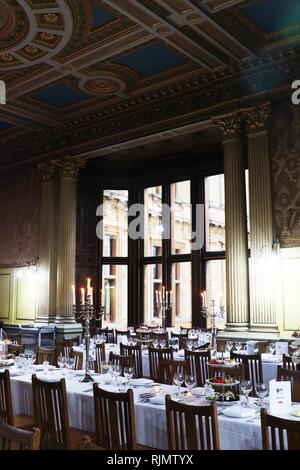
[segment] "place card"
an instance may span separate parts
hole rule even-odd
[[[281,357],[283,353],[284,354],[288,355],[289,352],[288,347],[288,342],[286,341],[279,341],[275,343],[275,353],[276,355]]]
[[[291,408],[291,381],[277,381],[274,379],[269,382],[270,400],[270,414],[280,414],[283,412],[289,412]]]

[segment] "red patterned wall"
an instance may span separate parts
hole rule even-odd
[[[40,185],[40,177],[37,169],[31,169],[8,175],[0,176],[0,265],[11,265],[29,262],[34,260],[38,257],[39,235]]]

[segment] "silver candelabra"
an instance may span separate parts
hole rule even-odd
[[[217,330],[216,325],[216,319],[223,319],[225,314],[225,307],[220,305],[220,309],[217,311],[215,303],[215,300],[211,300],[211,309],[209,312],[208,307],[208,306],[203,305],[201,308],[201,312],[204,317],[204,318],[212,320],[211,321],[211,326],[212,342],[212,346],[215,347]]]
[[[81,382],[87,383],[90,382],[94,382],[94,380],[90,374],[89,360],[90,344],[90,323],[92,319],[102,324],[102,318],[104,314],[104,306],[100,306],[99,311],[97,316],[94,305],[91,302],[91,295],[86,295],[85,303],[81,303],[78,310],[76,305],[73,306],[74,317],[84,321],[84,328],[85,332],[84,336],[85,340],[85,354],[86,352],[85,361],[85,374]]]
[[[161,311],[162,325],[162,327],[165,331],[166,329],[166,321],[167,313],[172,307],[172,302],[165,299],[162,299],[159,304],[158,304]]]

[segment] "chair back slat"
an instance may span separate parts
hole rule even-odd
[[[217,414],[217,406],[215,402],[208,406],[193,406],[173,401],[168,394],[166,397],[166,410],[169,450],[219,450],[219,444],[218,421]]]
[[[71,358],[72,356],[75,360],[74,365],[74,370],[82,370],[83,368],[83,352],[77,351],[72,351],[71,354]]]
[[[8,370],[3,371],[5,372],[0,372],[0,421],[8,424],[14,426],[13,410],[12,401],[11,386],[10,379],[10,374]]]
[[[16,428],[4,422],[0,422],[0,450],[39,450],[40,446],[40,429],[35,428],[31,431],[24,430]]]
[[[105,348],[105,343],[98,343],[97,345],[96,343],[95,353],[94,368],[96,373],[101,373],[101,367],[104,362],[105,364],[106,359]]]
[[[134,364],[133,362],[134,374],[134,378],[142,378],[143,376],[143,368],[142,353],[142,349],[141,344],[133,345],[128,345],[121,343],[120,346],[120,351],[121,355],[129,355],[133,356]]]
[[[173,359],[173,351],[172,347],[166,348],[159,348],[149,347],[149,360],[150,378],[153,380],[157,381],[158,379],[158,363],[159,359]]]
[[[263,450],[300,450],[300,422],[295,420],[291,420],[269,415],[266,409],[261,409],[261,424],[262,440]]]
[[[190,372],[196,377],[197,386],[201,387],[204,386],[208,377],[208,362],[211,357],[210,351],[193,351],[185,350],[185,358],[189,363],[190,368]]]
[[[64,378],[57,382],[47,382],[40,380],[33,374],[32,379],[33,396],[35,417],[36,424],[41,432],[41,445],[47,448],[68,450],[71,448],[69,422],[67,403],[66,387]]]
[[[109,392],[100,388],[97,383],[93,385],[96,428],[96,443],[103,448],[111,450],[133,450],[137,448],[136,439],[136,431],[133,393],[131,389],[124,393],[119,393]]]

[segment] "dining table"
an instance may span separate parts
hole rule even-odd
[[[50,381],[56,381],[65,378],[68,404],[70,426],[81,430],[87,433],[95,433],[95,424],[93,394],[93,384],[80,382],[85,371],[73,371],[69,372],[55,368],[45,372],[35,365],[31,371],[23,371],[10,366],[12,398],[14,414],[22,413],[33,416],[32,373],[36,374],[39,379]],[[172,385],[156,384],[149,379],[139,379],[127,382],[125,378],[119,378],[117,384],[116,379],[105,374],[92,374],[93,379],[100,387],[113,392],[123,391],[129,387],[133,389],[134,399],[134,406],[138,443],[148,447],[164,450],[168,448],[167,425],[165,407],[165,396],[170,395],[174,398],[179,389]],[[228,407],[222,404],[218,405],[218,421],[221,450],[256,450],[262,448],[260,417],[260,409],[255,398],[250,398],[251,411],[244,416],[228,416]],[[205,389],[197,388],[193,393],[192,405],[209,405],[210,401],[204,396]],[[181,386],[179,397],[180,401],[186,401],[186,390]],[[150,400],[144,399],[145,394],[162,398],[159,400]],[[288,419],[298,419],[291,416]]]

